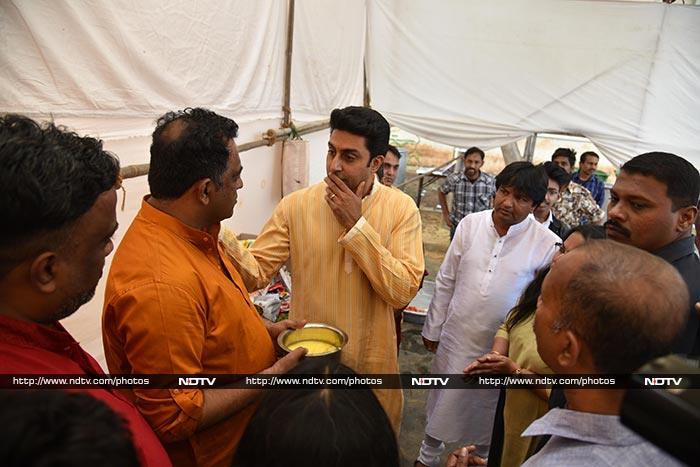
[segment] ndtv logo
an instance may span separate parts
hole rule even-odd
[[[424,386],[437,385],[446,386],[448,382],[448,378],[427,377],[423,377],[419,378],[411,378],[411,385]]]
[[[644,386],[660,386],[673,385],[677,386],[681,384],[683,378],[679,378],[665,377],[662,378],[658,377],[650,378],[644,377]]]
[[[189,386],[195,386],[204,385],[213,386],[216,380],[216,377],[209,378],[203,377],[188,377],[184,378],[180,377],[178,380],[178,385]]]

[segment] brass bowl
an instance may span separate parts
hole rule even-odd
[[[309,346],[320,347],[332,346],[333,348],[326,351],[314,352],[312,348],[306,347],[309,351],[305,357],[324,358],[331,360],[339,361],[341,351],[348,341],[348,337],[346,333],[339,329],[330,325],[319,323],[308,323],[304,328],[298,329],[288,329],[279,334],[277,341],[281,349],[288,353],[298,346],[305,347],[302,345],[306,340]]]

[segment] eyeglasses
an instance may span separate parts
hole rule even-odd
[[[568,251],[565,246],[563,242],[558,242],[554,245],[555,247],[561,255],[563,255],[567,253]]]

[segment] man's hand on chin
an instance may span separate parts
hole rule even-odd
[[[339,223],[344,227],[346,231],[351,229],[355,225],[362,215],[362,199],[367,181],[362,181],[354,192],[338,177],[333,174],[329,174],[324,180],[327,185],[325,198]]]

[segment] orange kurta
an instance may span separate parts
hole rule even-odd
[[[129,228],[114,257],[107,282],[103,320],[103,339],[107,363],[111,374],[197,374],[208,373],[253,374],[271,366],[275,360],[274,346],[264,324],[254,308],[239,274],[222,252],[218,243],[218,225],[207,232],[190,228],[175,218],[153,207],[144,200],[140,211]],[[229,465],[242,434],[255,408],[254,404],[206,430],[196,432],[203,411],[204,395],[201,389],[132,389],[128,394],[161,440],[175,465]]]

